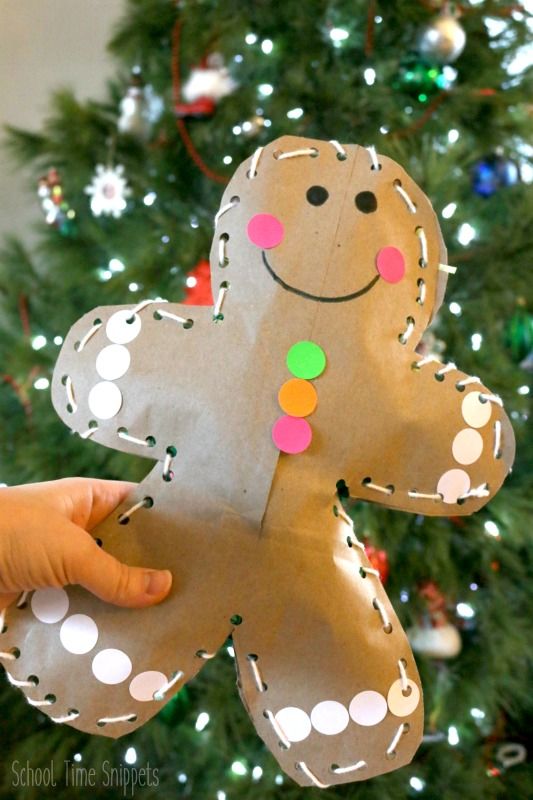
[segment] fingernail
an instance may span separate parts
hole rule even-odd
[[[145,573],[145,585],[147,594],[154,596],[166,593],[169,589],[172,581],[172,576],[169,570],[165,570],[163,571],[149,571]]]

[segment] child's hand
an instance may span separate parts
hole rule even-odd
[[[68,584],[80,584],[103,600],[120,606],[135,607],[149,606],[161,601],[171,588],[172,576],[168,570],[157,570],[126,566],[99,547],[88,531],[108,516],[133,488],[131,483],[83,478],[70,478],[52,482],[31,484],[0,489],[0,609],[4,608],[16,599],[22,591],[45,587],[62,587]]]

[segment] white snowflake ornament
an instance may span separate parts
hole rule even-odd
[[[91,196],[90,205],[93,216],[111,215],[116,218],[120,217],[126,208],[127,200],[131,193],[124,175],[124,168],[121,164],[114,167],[109,166],[105,167],[101,164],[96,166],[96,171],[91,183],[85,187],[85,193]]]

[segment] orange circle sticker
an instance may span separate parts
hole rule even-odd
[[[317,393],[313,385],[309,381],[298,378],[294,378],[285,382],[280,389],[278,395],[279,404],[284,412],[289,415],[295,417],[304,417],[309,415],[315,410],[317,403]]]

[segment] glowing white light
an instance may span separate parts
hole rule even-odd
[[[137,760],[137,753],[135,748],[133,747],[129,747],[126,752],[124,757],[125,763],[130,764],[135,764]]]
[[[384,20],[383,19],[380,15],[374,17],[374,20],[376,24],[382,24],[380,23]]]
[[[241,126],[237,125],[235,125],[234,127],[233,125],[232,131],[234,135],[238,135],[242,133],[242,130]]]
[[[199,227],[199,222],[197,218],[198,217],[192,216],[190,219],[190,224],[191,228],[195,229]]]
[[[265,54],[269,54],[272,52],[273,48],[273,42],[269,39],[265,39],[261,44],[261,49]]]
[[[443,76],[447,82],[452,83],[456,78],[458,73],[456,68],[449,65],[445,65],[442,70]]]
[[[384,125],[380,127],[379,131],[384,135],[388,133],[389,132],[389,128],[386,126]]]
[[[232,158],[230,155],[227,155],[223,157],[223,163],[228,165],[231,164],[233,159]]]
[[[36,335],[32,340],[32,348],[35,350],[39,350],[46,346],[47,340],[44,335]]]
[[[450,129],[448,133],[448,142],[452,144],[458,141],[460,135],[458,130],[456,129]]]
[[[245,121],[242,126],[242,130],[245,132],[248,132],[252,130],[252,123],[249,121]]]
[[[425,782],[419,778],[415,776],[414,776],[410,778],[409,783],[410,785],[414,790],[419,792],[423,790],[425,786]]]
[[[234,61],[237,63],[242,63],[243,59],[243,58],[242,54],[236,54],[234,57]]]
[[[473,351],[479,351],[481,347],[483,339],[482,334],[476,332],[476,333],[472,334],[471,339],[471,346]]]
[[[452,301],[449,305],[450,314],[451,313],[455,316],[460,316],[462,312],[462,308],[458,302]]]
[[[186,774],[182,772],[177,775],[177,779],[179,783],[183,784],[187,782],[188,779]]]
[[[363,75],[364,79],[367,84],[367,85],[371,86],[375,83],[376,77],[376,73],[374,69],[369,67],[365,69]]]
[[[155,201],[157,197],[157,195],[155,192],[151,191],[144,196],[143,201],[146,206],[152,206]]]
[[[272,85],[270,84],[260,84],[258,87],[259,94],[265,97],[272,95],[272,94],[274,90]]]
[[[240,761],[234,761],[231,766],[231,769],[234,774],[242,776],[247,774],[247,769],[244,763]]]
[[[82,761],[82,754],[80,753],[75,753],[73,757],[74,761],[79,763],[80,762]]]
[[[448,743],[452,746],[457,745],[460,741],[458,732],[456,726],[450,726],[448,729]]]
[[[113,273],[108,269],[102,269],[98,271],[98,276],[101,281],[107,281],[111,279],[113,275]]]
[[[475,616],[475,612],[472,606],[466,603],[461,602],[456,605],[456,611],[459,616],[464,619],[471,619]]]
[[[403,603],[407,603],[409,600],[409,592],[405,589],[400,592],[400,601]]]
[[[332,28],[329,34],[332,41],[337,42],[346,40],[349,36],[349,32],[344,29],[340,28]]]
[[[63,342],[63,337],[59,336],[55,336],[53,340],[54,344],[58,346],[62,344]]]
[[[253,780],[258,780],[262,777],[263,773],[263,769],[259,766],[255,766],[252,771],[252,776]]]
[[[477,583],[473,582],[471,582],[469,588],[473,591],[477,591],[478,589],[479,588]]]
[[[279,774],[278,773],[275,777],[275,784],[278,785],[282,785],[284,781],[283,778],[283,776]]]
[[[263,125],[268,128],[269,127],[270,127],[272,123],[270,119],[264,119]]]
[[[476,231],[473,226],[468,223],[463,223],[460,227],[457,236],[458,240],[461,245],[466,246],[476,237]]]
[[[485,27],[487,28],[488,35],[493,38],[498,36],[505,31],[508,26],[508,24],[506,20],[491,18],[493,17],[485,17],[484,20]]]
[[[216,800],[226,800],[226,793],[222,790],[218,790],[216,796]]]
[[[227,649],[227,653],[228,653],[230,657],[235,658],[235,652],[233,646],[228,646]]]
[[[186,285],[188,288],[192,288],[196,286],[198,281],[196,277],[192,276],[188,276],[186,279]]]
[[[165,235],[161,236],[161,241],[163,244],[167,244],[170,242],[170,238],[168,235]]]
[[[252,33],[248,33],[245,38],[245,40],[246,44],[251,45],[255,43],[256,43],[258,38],[256,34]]]
[[[500,537],[500,532],[498,526],[493,520],[489,520],[484,523],[484,529],[486,534],[496,538]]]
[[[131,292],[135,292],[139,290],[139,284],[135,282],[131,282],[128,287]]]
[[[454,214],[457,208],[457,204],[453,202],[452,202],[448,204],[442,209],[442,210],[441,214],[443,218],[447,219],[451,218]]]
[[[43,377],[36,379],[33,385],[35,389],[40,390],[46,390],[49,386],[50,384],[48,379],[44,377]]]
[[[478,720],[484,719],[486,715],[484,711],[478,708],[471,708],[470,711],[471,716],[475,719],[480,719]]]
[[[210,717],[207,712],[201,712],[198,716],[195,725],[195,729],[200,732],[204,730],[209,723]]]
[[[110,271],[114,273],[117,272],[123,272],[125,269],[125,265],[120,259],[116,258],[112,258],[109,262],[108,266]]]
[[[304,112],[302,108],[298,107],[292,109],[287,112],[287,117],[290,119],[298,119],[302,116]]]
[[[530,391],[530,387],[527,385],[523,385],[519,387],[518,386],[517,393],[520,395],[528,395]]]

